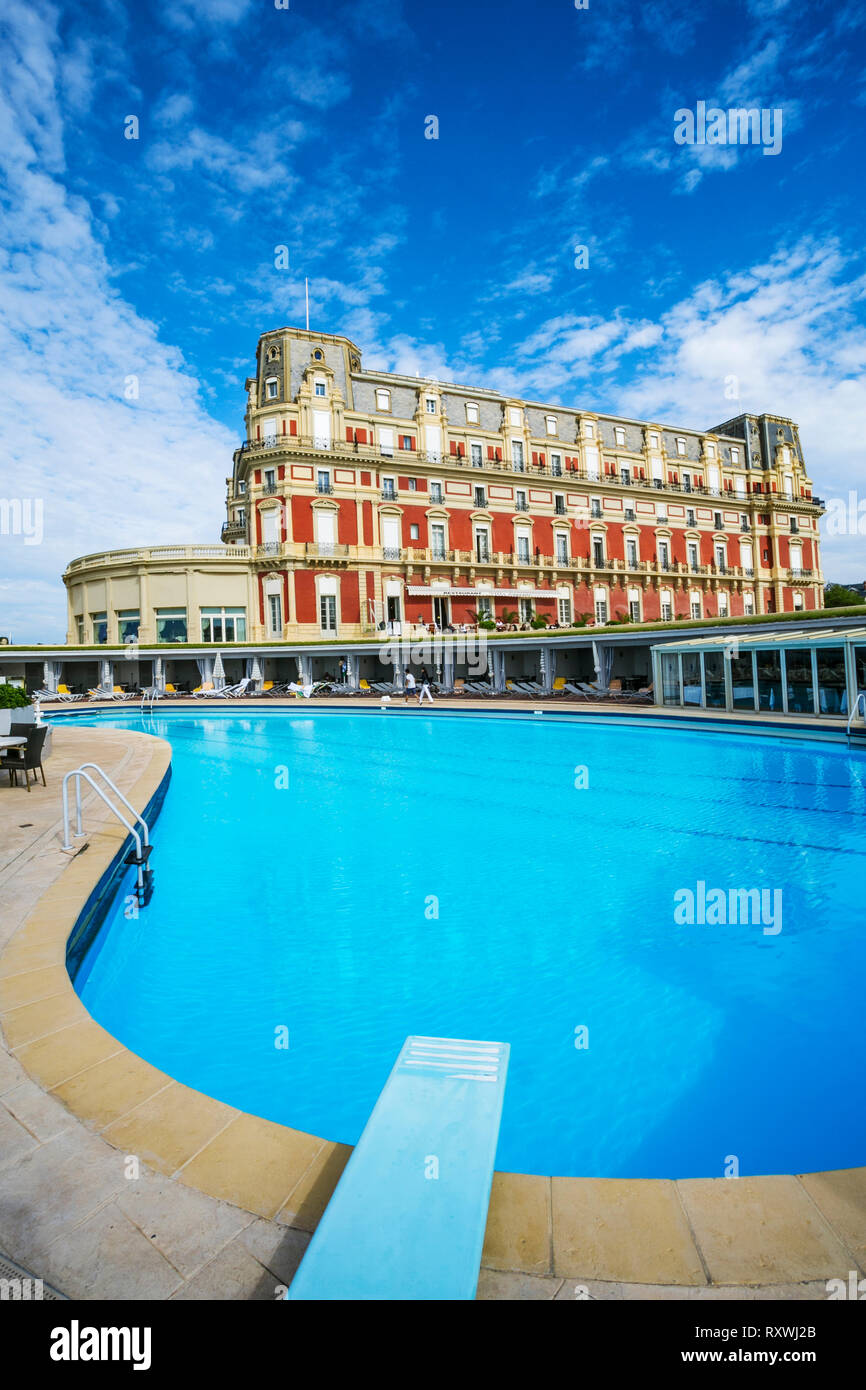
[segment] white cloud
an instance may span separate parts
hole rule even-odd
[[[44,539],[41,545],[26,545],[22,536],[0,535],[0,630],[11,629],[18,640],[58,640],[65,633],[65,598],[60,575],[70,558],[90,551],[149,543],[216,540],[221,519],[221,489],[235,438],[208,416],[201,403],[199,387],[176,347],[161,342],[156,326],[139,315],[117,292],[87,204],[68,193],[56,176],[63,163],[61,118],[55,95],[58,76],[58,41],[48,17],[14,0],[6,0],[8,40],[0,81],[0,171],[9,190],[4,253],[0,258],[0,293],[5,311],[0,333],[0,455],[4,460],[2,495],[44,501]],[[128,402],[123,394],[131,376],[138,378],[140,398]]]

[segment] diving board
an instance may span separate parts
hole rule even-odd
[[[405,1042],[285,1297],[289,1300],[466,1300],[474,1297],[480,1265],[509,1058],[509,1044],[459,1039],[409,1036]]]

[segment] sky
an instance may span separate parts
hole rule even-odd
[[[412,5],[396,0],[75,0],[2,0],[0,41],[0,632],[19,642],[56,642],[65,636],[64,565],[78,554],[140,545],[218,541],[231,454],[243,435],[244,387],[262,331],[304,320],[304,278],[309,277],[311,328],[352,337],[367,367],[428,375],[559,404],[706,430],[746,410],[796,419],[816,493],[838,508],[823,547],[827,580],[866,580],[864,245],[866,82],[865,4],[795,0],[658,0],[648,5],[616,0],[468,0]],[[702,103],[708,108],[756,107],[774,121],[782,144],[677,143],[678,113]]]

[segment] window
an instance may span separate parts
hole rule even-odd
[[[671,593],[667,590],[663,590],[660,597],[660,609],[662,621],[671,621],[673,613]]]
[[[482,444],[474,442],[470,444],[471,460],[471,466],[477,468],[482,468]]]
[[[692,509],[687,509],[686,517],[687,519],[687,525],[690,527],[696,527],[696,512]]]
[[[83,617],[79,616],[76,619],[77,643],[84,644],[86,639],[85,636],[85,621]]]
[[[328,470],[317,470],[317,493],[322,494],[331,494],[331,489],[330,474]]]
[[[269,378],[266,383],[266,399],[275,399],[278,394],[278,380],[275,378]]]
[[[92,638],[93,644],[107,644],[108,636],[107,612],[99,612],[91,614],[91,621],[93,637]]]
[[[661,569],[667,571],[670,567],[670,554],[669,543],[664,540],[659,540],[657,548],[659,565]]]
[[[486,507],[486,492],[483,485],[474,487],[474,505],[477,507]]]
[[[337,632],[336,594],[330,593],[320,593],[319,599],[320,619],[320,627],[323,632]]]
[[[598,498],[591,498],[590,508],[592,517],[601,517],[602,513],[602,509],[601,500]]]
[[[156,610],[156,639],[158,643],[185,643],[187,639],[187,613],[185,608],[165,608]]]
[[[377,412],[390,413],[391,407],[391,398],[389,390],[381,388],[376,388],[376,408]]]
[[[430,501],[433,503],[442,503],[443,497],[442,485],[441,481],[431,481],[429,485],[430,491]]]
[[[527,493],[523,490],[518,489],[516,492],[516,499],[515,508],[519,511],[528,511]]]
[[[569,559],[568,533],[558,531],[555,535],[555,549],[556,559],[558,563],[567,564]]]
[[[528,562],[530,558],[530,534],[527,532],[518,532],[516,537],[518,561]]]
[[[466,423],[479,424],[479,407],[477,403],[471,402],[467,402],[465,407],[466,411]]]
[[[490,558],[490,548],[489,533],[486,527],[475,527],[475,546],[476,560],[480,562],[487,562]]]
[[[557,477],[562,476],[563,472],[562,461],[562,455],[553,453],[551,456],[551,471],[553,476]]]
[[[659,437],[657,433],[651,432],[648,437],[649,448],[658,449],[659,445]]]
[[[708,442],[706,445],[706,454],[708,458],[715,458],[716,452],[715,444]]]
[[[557,420],[555,416],[546,416],[546,433],[550,436],[557,436]]]
[[[532,599],[527,597],[520,597],[518,601],[519,618],[521,622],[526,623],[530,622],[533,617]]]
[[[721,591],[718,596],[718,617],[727,617],[729,614],[729,601],[727,592]]]
[[[524,471],[524,447],[522,442],[517,440],[512,440],[511,444],[512,460],[512,466],[515,471]]]
[[[608,616],[608,607],[606,591],[598,588],[595,591],[595,600],[594,604],[596,624],[606,624]]]
[[[717,569],[722,573],[726,572],[727,558],[727,553],[726,546],[721,543],[715,544],[715,561]]]
[[[266,493],[274,493],[276,490],[276,473],[274,469],[265,469],[263,474],[264,484],[264,489]]]
[[[513,426],[522,426],[523,422],[523,413],[521,408],[510,407],[509,410],[509,423]]]
[[[733,465],[739,465],[740,461],[740,451],[738,447],[732,446],[730,451],[731,463]]]
[[[392,457],[394,450],[394,437],[392,429],[379,428],[379,444],[381,454],[386,457]]]
[[[445,559],[446,552],[445,533],[445,528],[444,524],[435,523],[430,526],[430,545],[432,558],[441,560]]]
[[[603,567],[605,562],[604,543],[604,537],[597,535],[592,536],[592,544],[593,564],[597,567]]]
[[[802,551],[799,545],[796,546],[792,544],[790,548],[790,563],[792,574],[798,577],[802,572]]]
[[[566,513],[566,500],[564,494],[555,494],[554,499],[554,508],[555,514],[564,516]]]
[[[315,396],[322,398],[326,397],[326,385],[324,380],[316,379],[314,386],[314,390]]]
[[[583,432],[587,438],[591,439],[595,437],[595,427],[593,422],[589,421],[585,421],[583,424]]]
[[[633,569],[637,567],[638,558],[637,541],[628,537],[626,541],[626,557],[628,568]]]
[[[667,525],[669,520],[666,509],[662,508],[657,509],[656,522],[657,525]]]
[[[687,551],[689,568],[694,571],[698,569],[699,565],[699,554],[697,544],[690,542],[687,547]]]
[[[246,481],[242,479],[238,481],[237,488],[238,495],[244,495],[247,490],[247,486]]]
[[[562,625],[569,625],[572,620],[572,609],[570,597],[559,597],[557,603],[558,622]]]
[[[419,524],[414,523],[410,525],[410,539],[415,540],[419,540],[420,538]]]
[[[227,643],[246,640],[246,608],[234,608],[202,607],[201,612],[201,642]]]
[[[631,472],[630,468],[625,466],[620,468],[620,477],[621,481],[624,486],[629,486],[631,482]]]
[[[618,447],[625,447],[625,430],[621,427],[615,427],[614,430],[615,442]]]
[[[238,524],[242,526],[246,526],[246,512],[244,508],[239,508],[236,514],[235,519]]]
[[[686,455],[686,441],[682,438],[676,438],[676,451],[678,456],[685,457]]]
[[[638,589],[630,589],[628,597],[628,609],[630,620],[634,622],[641,622],[641,617],[640,598]]]
[[[794,611],[801,611],[804,607],[804,598],[802,592],[796,592],[793,597],[793,607]]]
[[[382,494],[383,498],[392,500],[396,498],[396,492],[395,479],[392,477],[382,477]]]
[[[744,614],[750,616],[754,615],[754,594],[748,592],[744,594]]]
[[[118,628],[118,634],[120,642],[125,643],[134,642],[138,639],[140,627],[140,610],[122,610],[117,612]]]
[[[692,594],[690,600],[690,615],[692,619],[699,619],[701,616],[701,601],[699,595]]]
[[[401,435],[399,438],[399,446],[401,450],[412,450],[412,436],[408,435]]]
[[[429,398],[425,398],[425,409],[427,414],[435,415],[437,411],[437,402],[435,398]]]
[[[488,594],[481,592],[477,597],[477,611],[485,618],[492,619],[494,612],[494,602],[492,594]]]
[[[718,511],[714,513],[714,526],[715,530],[720,531],[724,529],[723,514]]]
[[[282,600],[279,593],[270,593],[268,596],[268,614],[270,635],[277,636],[282,636]]]

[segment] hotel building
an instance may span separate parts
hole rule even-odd
[[[419,623],[458,628],[482,614],[567,625],[582,618],[593,624],[757,615],[821,608],[823,597],[818,526],[823,504],[814,497],[795,423],[772,415],[741,415],[704,431],[522,400],[486,389],[363,369],[360,348],[344,337],[284,327],[260,337],[255,374],[246,381],[245,439],[234,454],[221,546],[159,547],[89,556],[71,562],[64,576],[69,596],[68,644],[262,642],[358,638]]]

